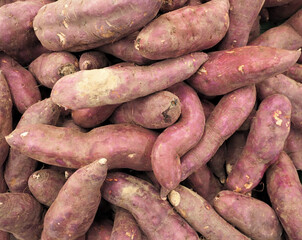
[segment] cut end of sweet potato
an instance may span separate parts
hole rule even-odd
[[[176,207],[180,204],[180,195],[177,191],[173,190],[172,190],[169,195],[169,199],[171,204]]]

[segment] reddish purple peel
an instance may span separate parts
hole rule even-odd
[[[290,131],[290,132],[284,146],[284,151],[286,152],[293,162],[297,170],[302,170],[302,130],[298,129],[295,129],[292,125]]]
[[[109,61],[104,53],[96,51],[87,51],[89,52],[84,52],[80,57],[79,62],[79,66],[80,70],[84,70],[97,69],[101,68],[106,67],[109,65]]]

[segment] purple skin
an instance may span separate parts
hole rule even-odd
[[[184,7],[188,0],[163,0],[162,7],[161,5],[160,11],[163,12],[167,12],[175,10],[179,8]]]
[[[257,46],[244,46],[246,47],[235,48],[231,50],[226,50],[209,53],[209,60],[187,81],[194,89],[203,94],[209,96],[213,96],[225,94],[241,87],[260,82],[268,78],[285,71],[297,61],[302,51],[292,51],[267,47]]]
[[[132,124],[115,124],[102,126],[94,129],[87,133],[83,133],[77,130],[69,128],[58,127],[42,124],[33,125],[21,127],[13,131],[6,139],[9,145],[13,148],[32,158],[48,164],[70,168],[78,168],[88,164],[95,159],[103,157],[108,159],[108,169],[119,168],[128,168],[140,171],[148,171],[152,170],[150,156],[153,145],[158,135],[157,133]]]
[[[60,106],[73,110],[83,108],[94,107],[106,105],[122,103],[141,97],[148,95],[157,91],[163,90],[190,77],[208,58],[207,54],[199,52],[195,52],[178,58],[161,61],[148,66],[137,66],[129,63],[123,64],[119,64],[100,69],[81,71],[61,78],[55,85],[51,93],[51,97],[54,102]]]
[[[212,205],[213,205],[213,202],[215,195],[223,189],[223,185],[220,182],[214,175],[208,167],[207,165],[203,165],[203,166],[199,168],[199,169],[189,176],[187,180],[194,191],[196,192]]]
[[[25,193],[1,193],[0,196],[1,207],[0,210],[0,230],[12,233],[17,239],[28,240],[40,240],[40,237],[43,225],[42,219],[43,209],[42,205],[29,194]]]
[[[141,55],[149,59],[156,60],[178,57],[189,53],[211,48],[217,44],[225,35],[229,26],[229,17],[228,13],[230,5],[228,0],[212,0],[212,1],[195,6],[187,6],[164,14],[152,21],[141,30],[136,39],[135,44],[135,48],[138,49]]]
[[[180,158],[197,144],[203,135],[205,123],[205,117],[201,103],[197,94],[191,87],[184,83],[179,83],[167,89],[169,91],[176,95],[179,99],[181,104],[181,117],[178,122],[167,128],[160,134],[156,140],[152,149],[151,158],[152,168],[156,178],[162,187],[160,196],[163,198],[179,184],[181,176],[181,165]]]
[[[279,21],[284,20],[290,17],[302,7],[302,1],[300,0],[293,0],[287,4],[281,6],[269,8],[268,10],[269,12],[269,16],[270,20],[275,21]]]
[[[37,161],[28,157],[24,155],[16,149],[10,149],[9,156],[6,163],[5,173],[4,177],[7,184],[11,192],[28,192],[28,179],[31,174],[35,171],[37,165]],[[55,125],[60,115],[60,108],[56,105],[48,98],[34,104],[25,111],[18,123],[15,129],[23,127],[27,125],[35,124],[39,123],[44,124]]]
[[[152,60],[146,58],[141,55],[140,53],[134,46],[135,39],[136,39],[139,32],[140,31],[137,31],[130,34],[124,38],[118,41],[108,44],[105,45],[98,48],[97,49],[101,51],[112,55],[126,62],[129,62],[134,63],[139,65],[143,65],[148,64],[152,62]]]
[[[260,23],[261,17],[262,16],[258,15],[255,20],[249,33],[248,42],[250,42],[254,40],[255,39],[260,36],[261,32]]]
[[[93,221],[99,206],[101,199],[101,194],[100,189],[102,186],[107,174],[107,161],[105,158],[101,158],[79,169],[70,176],[58,194],[55,200],[47,211],[44,219],[44,223],[41,240],[51,240],[60,239],[64,240],[75,239],[82,236],[87,232]]]
[[[99,221],[97,221],[95,220],[90,227],[86,234],[86,240],[110,240],[111,235],[112,231],[113,225],[112,221],[108,219],[103,219]]]
[[[43,46],[52,51],[81,51],[91,49],[116,41],[141,28],[153,19],[159,11],[161,4],[161,0],[150,0],[146,1],[128,0],[116,2],[99,0],[93,1],[87,1],[76,0],[71,3],[63,0],[48,4],[40,9],[33,22],[33,26],[36,34]]]
[[[269,78],[262,82],[257,84],[257,93],[260,99],[263,99],[271,95],[276,94],[281,94],[286,96],[291,102],[292,106],[291,121],[294,127],[298,129],[302,129],[302,110],[301,112],[302,105],[302,101],[301,97],[302,91],[302,83],[299,83],[292,79],[287,77],[284,74],[280,74],[273,77]]]
[[[181,164],[182,173],[181,180],[185,179],[200,167],[204,165],[212,158],[224,141],[230,137],[242,124],[249,115],[253,108],[256,100],[256,91],[255,86],[252,85],[247,87],[241,88],[222,97],[222,98],[216,106],[207,120],[204,133],[201,139],[197,145],[182,157]]]
[[[59,120],[59,121],[56,126],[63,127],[72,128],[82,132],[87,132],[88,130],[84,128],[77,125],[73,120],[73,119],[61,117]]]
[[[123,208],[129,211],[133,216],[149,240],[165,240],[169,239],[178,240],[182,240],[186,239],[195,240],[199,240],[197,233],[189,225],[186,221],[177,214],[166,200],[162,200],[159,196],[158,191],[154,186],[146,181],[121,172],[112,172],[114,173],[109,173],[102,188],[102,195],[104,199],[115,205]]]
[[[272,7],[281,6],[289,3],[294,0],[265,0],[264,7]]]
[[[41,95],[36,81],[32,74],[9,56],[3,53],[0,53],[0,69],[4,75],[7,81],[12,97],[14,103],[20,113],[24,113],[26,109],[35,103],[41,100]]]
[[[120,104],[115,104],[111,105],[106,105],[98,107],[86,108],[75,110],[73,110],[71,114],[72,116],[73,121],[78,125],[84,128],[93,128],[98,126],[102,123],[107,120]]]
[[[230,24],[227,32],[224,38],[220,44],[218,49],[223,50],[230,49],[239,47],[246,46],[248,42],[250,32],[254,23],[255,22],[262,7],[265,1],[266,0],[230,0],[230,13],[229,11]]]
[[[7,185],[4,178],[4,173],[3,168],[4,168],[3,164],[0,168],[0,193],[3,193],[7,191]]]
[[[112,231],[110,240],[141,240],[142,238],[142,233],[136,221],[130,212],[122,208],[118,207],[117,207],[115,211],[114,223]]]
[[[302,170],[302,130],[300,129],[295,129],[295,128],[291,126],[290,132],[284,146],[284,151],[286,152],[293,162],[297,170]]]
[[[235,164],[231,172],[228,176],[226,183],[226,187],[230,190],[242,193],[246,193],[250,191],[255,187],[256,187],[261,180],[267,168],[277,160],[284,146],[285,142],[290,130],[291,104],[288,98],[283,95],[275,94],[264,99],[260,104],[253,121],[247,139],[246,144],[240,157]]]
[[[176,189],[170,192],[168,197],[170,202],[176,211],[197,231],[203,235],[206,239],[217,240],[225,239],[240,240],[247,240],[251,239],[247,237],[234,228],[234,227],[223,219],[213,208],[208,202],[195,192],[186,187],[179,185]]]
[[[0,231],[0,239],[3,240],[14,240],[10,238],[10,233],[2,231]]]
[[[89,52],[84,52],[80,57],[79,62],[79,66],[80,70],[88,70],[101,68],[106,67],[109,65],[109,61],[104,53],[96,51],[87,51]]]
[[[12,99],[9,87],[5,77],[2,71],[0,69],[0,167],[2,166],[6,159],[9,152],[9,146],[5,140],[5,136],[9,134],[12,130],[13,121],[12,118],[12,106],[13,108]]]
[[[274,163],[268,170],[266,176],[267,191],[273,208],[278,216],[281,223],[288,236],[292,240],[297,240],[302,239],[302,228],[301,230],[302,222],[302,188],[297,171],[291,160],[284,151],[282,152],[277,162]]]
[[[216,177],[218,177],[220,182],[223,184],[225,183],[226,177],[226,172],[225,168],[226,160],[226,146],[225,142],[224,142],[217,151],[213,157],[209,160],[208,165],[210,169]]]
[[[218,193],[214,200],[214,208],[223,218],[236,227],[242,232],[249,237],[254,240],[281,240],[282,231],[283,231],[282,227],[274,210],[267,204],[259,200],[252,197],[231,191],[224,190]]]
[[[65,175],[63,173],[50,169],[42,169],[40,170],[35,172],[29,177],[28,182],[28,186],[30,191],[33,195],[40,203],[45,205],[49,207],[54,201],[58,194],[60,190],[66,181]]]
[[[41,55],[32,62],[29,66],[29,70],[37,80],[41,84],[51,89],[57,81],[62,77],[73,73],[79,71],[79,66],[78,59],[72,54],[68,52],[53,52],[49,53],[45,53]]]
[[[110,119],[111,123],[123,123],[127,122],[136,124],[146,128],[153,129],[157,129],[166,128],[170,126],[175,123],[178,119],[181,113],[181,103],[178,97],[174,94],[168,91],[160,91],[149,95],[145,97],[139,98],[123,104],[116,109]]]
[[[302,83],[302,64],[295,63],[292,67],[288,68],[288,69],[284,74],[290,78],[291,78],[298,82]]]

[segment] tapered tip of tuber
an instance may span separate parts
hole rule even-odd
[[[169,199],[171,204],[176,207],[179,205],[180,201],[180,195],[177,191],[173,190],[169,193]]]
[[[107,159],[106,158],[102,158],[98,160],[98,164],[99,163],[103,165],[107,163]]]

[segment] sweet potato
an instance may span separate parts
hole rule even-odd
[[[188,239],[197,240],[199,239],[197,233],[191,228],[187,222],[176,213],[168,202],[160,198],[157,190],[154,186],[146,181],[121,172],[115,172],[111,173],[108,173],[107,177],[102,187],[102,195],[104,199],[115,205],[123,208],[129,211],[134,217],[142,230],[149,240],[165,240],[169,239],[180,240]]]
[[[110,240],[141,240],[142,238],[142,232],[139,227],[136,221],[130,212],[122,208],[118,207],[115,210],[114,224],[113,227]]]
[[[265,0],[264,7],[270,7],[281,6],[289,3],[294,0]]]
[[[257,17],[265,1],[266,0],[230,0],[230,10],[229,14],[230,22],[228,30],[225,36],[219,45],[219,49],[222,50],[235,48],[245,46],[247,45],[250,32],[254,23],[257,19]]]
[[[61,117],[58,122],[56,126],[60,127],[64,127],[71,128],[75,129],[81,132],[87,132],[87,129],[86,129],[82,127],[77,125],[73,120],[74,119]]]
[[[0,167],[2,166],[6,159],[9,152],[9,146],[6,141],[4,137],[9,134],[12,130],[13,121],[12,118],[12,109],[13,105],[12,103],[12,99],[9,87],[5,77],[2,71],[0,69]]]
[[[42,124],[35,124],[28,126],[24,126],[14,130],[11,134],[6,137],[8,143],[11,147],[32,158],[48,164],[71,168],[78,168],[88,164],[95,159],[104,157],[108,159],[108,168],[128,168],[141,171],[151,171],[151,161],[150,157],[152,148],[158,134],[154,132],[132,124],[115,124],[102,126],[94,129],[87,133],[83,133],[77,130],[69,128],[58,127]]]
[[[225,168],[226,160],[226,146],[225,141],[219,148],[216,152],[214,156],[209,160],[208,165],[210,169],[216,177],[218,177],[220,182],[223,184],[225,183],[226,177],[226,172]]]
[[[110,118],[111,123],[123,123],[127,122],[136,124],[142,126],[146,128],[155,129],[165,128],[175,123],[178,119],[181,113],[181,103],[178,97],[174,94],[168,91],[159,91],[150,95],[127,102],[118,107],[114,112]]]
[[[202,3],[200,0],[188,0],[186,4],[186,5],[190,6],[194,6],[199,5]]]
[[[296,170],[291,160],[285,152],[282,152],[277,162],[274,163],[268,170],[266,176],[267,191],[273,208],[278,216],[281,223],[289,238],[290,239],[297,240],[302,238],[302,231],[301,227],[302,223],[302,187]]]
[[[185,179],[200,167],[206,164],[216,152],[226,139],[228,139],[241,125],[251,112],[256,100],[256,91],[255,86],[244,87],[223,96],[210,115],[206,122],[204,134],[198,144],[181,158],[182,163],[181,164],[182,175],[181,180]]]
[[[242,232],[249,237],[254,240],[276,240],[281,239],[283,229],[274,210],[270,206],[264,202],[252,197],[231,191],[225,190],[218,193],[214,200],[214,209],[226,220]]]
[[[260,82],[275,75],[283,72],[293,65],[294,65],[300,56],[301,51],[292,51],[267,47],[257,46],[246,46],[237,48],[209,53],[209,59],[193,76],[189,78],[187,82],[200,93],[209,96],[222,95],[241,87]]]
[[[71,175],[62,188],[46,213],[44,220],[44,222],[41,240],[60,239],[75,239],[85,234],[88,230],[93,221],[101,200],[101,194],[100,189],[107,175],[107,161],[105,158],[101,158],[79,169]]]
[[[297,64],[299,63],[295,64],[291,67],[285,72],[283,73],[290,78],[291,78],[298,82],[302,83],[302,64]]]
[[[64,174],[50,169],[42,169],[35,172],[29,177],[28,182],[28,186],[30,191],[37,200],[41,203],[49,207],[53,203],[59,192],[66,180]]]
[[[297,170],[302,170],[302,130],[300,129],[296,129],[293,127],[291,127],[288,137],[286,140],[284,147],[284,150],[288,155],[293,162]]]
[[[182,7],[186,4],[188,0],[163,0],[162,7],[161,5],[160,11],[163,12],[167,12],[175,10]]]
[[[35,79],[32,74],[9,56],[5,54],[0,52],[0,69],[4,75],[7,81],[12,97],[13,102],[17,108],[20,113],[24,113],[26,109],[35,103],[41,100],[41,95],[39,90]]]
[[[180,99],[181,107],[181,117],[179,121],[166,129],[160,134],[156,140],[152,149],[151,158],[152,168],[156,178],[162,187],[161,192],[161,197],[166,197],[167,194],[179,184],[181,176],[181,165],[180,158],[197,144],[203,135],[205,123],[205,118],[202,105],[196,92],[191,87],[184,83],[179,83],[167,89],[169,91],[176,95]]]
[[[263,99],[273,94],[281,94],[287,96],[291,102],[292,106],[291,121],[294,127],[299,128],[297,129],[302,129],[302,111],[301,113],[302,101],[301,97],[302,89],[302,83],[299,83],[292,79],[282,74],[280,74],[273,77],[269,78],[262,82],[256,85],[257,87],[257,92],[260,99]]]
[[[53,52],[49,53],[45,53],[41,55],[32,62],[29,66],[29,70],[35,77],[38,82],[44,86],[49,87],[47,88],[52,88],[57,81],[62,77],[73,73],[79,70],[79,63],[77,57],[72,54],[68,52]]]
[[[26,156],[17,150],[11,148],[9,155],[9,157],[6,163],[5,172],[5,180],[11,192],[21,192],[28,191],[28,179],[30,175],[34,172],[37,166],[37,161]],[[20,128],[24,126],[32,124],[41,123],[52,125],[56,124],[60,114],[60,108],[56,105],[48,98],[34,104],[25,111],[18,123],[16,129]]]
[[[3,164],[0,168],[0,193],[3,193],[7,191],[7,185],[4,178],[4,169],[3,171],[4,166]]]
[[[25,193],[1,193],[0,196],[1,207],[0,210],[0,230],[12,233],[18,240],[39,240],[41,233],[43,224],[42,219],[43,210],[42,205],[29,194]]]
[[[183,186],[179,185],[177,188],[169,193],[169,200],[172,205],[181,216],[195,229],[200,233],[207,239],[216,240],[226,239],[241,240],[248,240],[249,238],[245,236],[237,230],[220,216],[216,212],[208,202],[195,192]]]
[[[103,219],[103,220],[96,221],[96,220],[93,222],[86,234],[86,240],[110,240],[113,224],[111,220],[107,219]]]
[[[302,3],[301,0],[292,0],[287,4],[280,6],[268,8],[269,14],[269,18],[273,21],[280,21],[286,19],[291,16],[296,12],[302,7]]]
[[[79,66],[80,70],[85,70],[96,69],[106,67],[109,65],[109,61],[105,54],[101,52],[97,51],[88,51],[81,54],[79,61]]]
[[[57,104],[73,110],[81,108],[94,107],[110,104],[117,104],[132,100],[136,98],[148,95],[154,92],[162,90],[186,79],[192,75],[208,58],[205,53],[197,52],[173,59],[170,59],[155,63],[149,66],[137,66],[130,64],[119,64],[101,69],[81,71],[61,78],[55,85],[51,93],[52,100]]]
[[[261,32],[261,28],[260,23],[261,17],[262,16],[258,15],[255,20],[253,24],[249,33],[248,42],[250,42],[254,40],[255,39],[260,36]]]
[[[33,21],[33,25],[36,35],[44,47],[53,51],[60,51],[64,50],[71,51],[81,51],[98,47],[114,41],[118,40],[139,29],[149,22],[155,17],[159,10],[161,5],[161,0],[152,0],[144,1],[130,0],[123,2],[101,1],[103,0],[91,1],[82,1],[78,0],[70,2],[63,0],[48,4],[40,9]]]
[[[196,6],[187,6],[167,13],[160,16],[151,22],[141,30],[136,39],[135,44],[135,48],[138,49],[141,55],[149,59],[155,60],[178,57],[193,52],[208,49],[216,45],[225,35],[229,26],[229,18],[228,13],[230,5],[228,0],[212,0],[212,1]]]
[[[247,139],[246,144],[239,158],[233,167],[232,170],[228,176],[226,183],[226,187],[237,192],[245,193],[250,191],[255,187],[256,187],[261,180],[267,168],[277,160],[284,146],[285,142],[290,130],[291,104],[288,98],[283,95],[275,94],[264,99],[260,104],[252,123]]]
[[[146,58],[141,55],[139,51],[135,48],[134,43],[139,31],[137,31],[130,34],[124,38],[118,41],[108,44],[105,45],[98,48],[97,49],[101,51],[112,55],[126,62],[131,62],[140,65],[144,65],[150,63],[151,63],[152,60]]]
[[[14,240],[10,238],[10,233],[2,231],[0,231],[0,239],[3,240]]]

